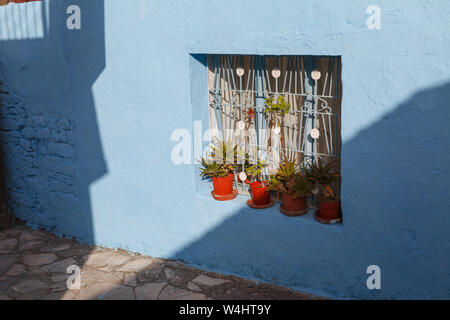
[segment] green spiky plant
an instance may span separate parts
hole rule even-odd
[[[307,177],[311,182],[316,183],[320,186],[320,197],[325,200],[328,201],[336,200],[337,198],[335,192],[333,191],[332,184],[340,178],[340,174],[338,172],[335,168],[336,164],[336,161],[332,161],[327,164],[325,164],[318,159],[316,164],[308,164],[310,170],[307,173]]]
[[[205,179],[224,177],[233,172],[233,167],[230,165],[219,164],[214,162],[207,161],[205,158],[201,158],[201,160],[199,161],[202,166],[200,169],[200,174],[202,178],[202,180]]]
[[[225,141],[216,138],[210,146],[211,151],[210,156],[212,161],[219,163],[230,164],[234,165],[237,161],[238,157],[238,146],[230,140]]]
[[[281,163],[279,169],[276,174],[272,176],[268,184],[268,189],[290,194],[295,200],[301,197],[305,197],[310,195],[314,185],[308,178],[303,169],[299,170],[296,166],[294,161],[285,160],[285,161]]]
[[[295,180],[295,185],[294,183],[293,189],[294,193],[293,194],[293,198],[296,199],[302,197],[306,197],[311,195],[314,185],[308,178],[305,173],[302,173],[298,174]]]
[[[294,188],[296,176],[298,175],[298,171],[295,164],[295,161],[290,161],[286,159],[280,163],[278,171],[270,177],[268,184],[268,189],[293,194],[294,192]]]
[[[237,161],[237,145],[233,144],[232,141],[226,141],[220,140],[216,138],[213,143],[209,147],[212,151],[208,154],[208,158],[203,157],[198,161],[201,165],[200,172],[202,179],[208,179],[213,178],[224,177],[229,174],[234,172],[234,166]]]

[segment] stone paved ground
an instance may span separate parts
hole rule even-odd
[[[57,237],[47,232],[32,230],[22,225],[17,225],[10,229],[0,233],[0,300],[21,299],[48,299],[52,300],[69,299],[158,299],[162,300],[177,299],[189,300],[220,299],[317,299],[317,297],[292,291],[286,288],[219,274],[198,270],[171,260],[158,259],[117,250],[106,249],[78,243],[72,240]],[[66,283],[69,276],[66,272],[69,265],[78,265],[81,269],[81,289],[68,290]]]

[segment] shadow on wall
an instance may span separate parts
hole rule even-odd
[[[321,225],[308,216],[289,218],[278,212],[278,208],[259,211],[246,207],[244,198],[227,203],[218,203],[211,199],[208,194],[197,194],[196,199],[198,211],[216,215],[224,214],[213,209],[220,208],[229,212],[228,217],[202,237],[171,256],[175,260],[179,260],[204,269],[229,272],[254,279],[281,284],[320,295],[342,298],[424,299],[449,298],[450,262],[447,255],[450,250],[450,219],[447,212],[450,202],[449,178],[450,144],[448,139],[450,118],[450,83],[420,91],[370,127],[362,131],[343,146],[343,188],[344,224],[340,226]],[[382,273],[382,290],[368,290],[366,286],[366,268],[372,264],[380,265]],[[124,289],[121,284],[114,287],[99,287],[88,298],[114,299]],[[162,283],[164,278],[157,266],[150,266],[139,272],[138,280]],[[186,230],[201,220],[187,222]],[[155,275],[155,271],[158,277],[141,279],[142,275]]]
[[[11,4],[0,7],[0,16],[8,30],[2,29],[0,44],[0,76],[3,90],[9,94],[1,94],[0,129],[3,155],[9,172],[10,209],[19,218],[26,221],[33,227],[42,227],[59,235],[70,237],[75,235],[79,241],[94,243],[89,185],[107,172],[98,131],[92,85],[105,67],[104,28],[104,0],[79,0],[75,1],[52,1]],[[67,9],[73,3],[81,7],[82,26],[80,30],[70,30],[66,27]]]
[[[200,266],[217,270],[226,268],[243,275],[303,289],[313,293],[336,297],[359,298],[449,298],[450,262],[448,255],[450,251],[450,217],[448,213],[450,205],[450,82],[420,91],[398,106],[391,112],[344,144],[342,150],[342,195],[344,223],[338,232],[305,217],[291,218],[284,217],[277,211],[258,211],[246,208],[240,210],[198,240],[176,253],[172,258],[195,263]],[[366,267],[372,264],[380,265],[383,274],[381,291],[366,289]]]
[[[449,177],[450,147],[449,142],[450,104],[450,82],[418,93],[342,146],[342,193],[344,224],[336,231],[305,217],[287,218],[276,211],[254,211],[238,204],[220,204],[202,195],[196,195],[196,205],[210,208],[198,212],[220,215],[214,208],[226,208],[230,213],[227,218],[199,239],[177,252],[171,257],[209,269],[222,270],[250,277],[338,297],[397,298],[449,298],[450,264],[448,257],[450,250],[450,220],[447,213],[450,203]],[[94,243],[94,236],[89,185],[107,172],[98,131],[92,85],[105,66],[103,1],[80,0],[76,3],[83,8],[81,30],[70,31],[65,27],[66,9],[73,1],[49,1],[49,26],[42,39],[0,41],[0,73],[5,91],[11,92],[2,96],[0,133],[10,175],[11,208],[20,219],[36,222],[33,227],[44,227],[59,235],[76,236],[77,240]],[[379,264],[383,273],[383,287],[379,293],[366,289],[366,266]],[[186,229],[205,220],[200,216],[186,222]]]

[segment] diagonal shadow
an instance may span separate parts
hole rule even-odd
[[[323,296],[347,298],[388,299],[394,298],[415,299],[440,299],[449,297],[448,284],[442,279],[450,279],[450,261],[447,254],[450,250],[450,221],[447,210],[450,205],[449,167],[450,155],[450,81],[443,84],[421,90],[397,106],[390,112],[343,144],[342,151],[342,185],[343,225],[334,227],[319,224],[312,219],[312,210],[305,217],[289,218],[282,216],[277,208],[259,211],[245,207],[245,199],[234,201],[238,203],[231,210],[228,205],[223,205],[223,209],[232,211],[226,218],[200,238],[176,252],[171,258],[193,263],[203,269],[224,270],[257,279],[276,283]],[[366,267],[375,263],[383,269],[383,290],[378,292],[366,288]],[[205,210],[204,206],[213,208],[214,202],[207,192],[197,199],[198,211]],[[210,209],[211,214],[217,215],[221,214]],[[191,227],[202,221],[194,221]],[[296,253],[289,256],[286,252]]]
[[[289,218],[279,213],[277,206],[261,211],[250,209],[245,205],[246,197],[240,197],[227,203],[219,203],[212,199],[208,192],[196,194],[193,204],[198,212],[207,212],[219,217],[219,222],[196,240],[175,252],[170,258],[206,270],[211,270],[284,285],[296,289],[327,297],[354,299],[437,299],[448,298],[448,286],[442,279],[449,279],[450,262],[447,254],[450,249],[449,235],[450,221],[445,215],[450,204],[449,176],[450,146],[448,139],[450,116],[450,82],[419,91],[369,127],[361,131],[343,145],[342,170],[343,177],[342,194],[344,224],[340,226],[322,225],[312,219],[312,211],[303,217]],[[374,263],[383,269],[383,290],[375,292],[366,288],[366,267]],[[194,229],[203,222],[192,217],[192,221],[186,222],[186,230]],[[102,292],[102,297],[112,298],[118,287]],[[155,272],[155,268],[149,268],[138,273]]]
[[[75,239],[86,244],[95,242],[89,186],[108,172],[100,139],[92,86],[105,67],[104,0],[80,0],[74,1],[60,0],[14,4],[0,7],[1,16],[0,45],[0,78],[2,87],[0,117],[1,149],[9,175],[8,180],[10,209],[16,217],[28,222],[29,227],[47,229],[57,235]],[[69,30],[66,26],[67,8],[74,3],[81,8],[82,24],[80,30]]]

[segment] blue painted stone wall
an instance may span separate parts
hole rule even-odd
[[[78,240],[160,257],[178,259],[200,267],[281,284],[326,296],[344,298],[450,298],[450,202],[449,173],[450,73],[450,3],[443,1],[268,1],[121,1],[46,1],[48,9],[42,11],[47,23],[44,38],[0,41],[0,78],[2,82],[1,109],[1,139],[10,172],[11,210],[34,227],[41,227]],[[208,127],[205,54],[230,54],[311,55],[340,55],[342,59],[343,100],[342,105],[342,202],[344,223],[338,227],[319,224],[309,215],[293,219],[281,215],[276,208],[264,211],[253,211],[247,208],[244,197],[225,203],[213,201],[208,193],[209,185],[199,181],[198,170],[195,165],[174,165],[169,157],[176,142],[170,139],[174,129],[185,128],[193,134],[194,120],[203,120],[203,129]],[[65,29],[65,10],[69,4],[79,4],[82,15],[82,29],[72,31]],[[366,267],[373,264],[381,267],[382,290],[367,290]],[[374,3],[381,8],[381,30],[368,30],[366,8]]]

